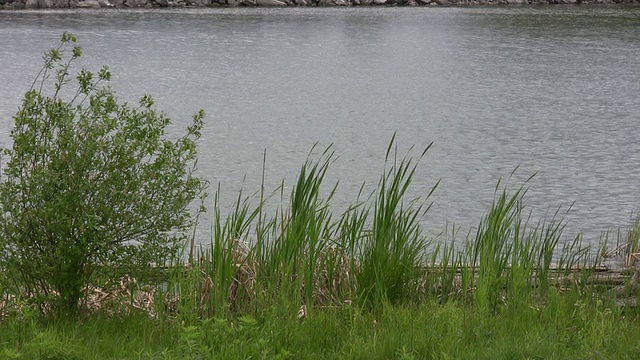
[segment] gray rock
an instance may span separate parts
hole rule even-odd
[[[190,4],[194,6],[203,7],[211,5],[212,1],[213,0],[189,0]]]
[[[27,0],[25,3],[25,8],[28,9],[37,9],[38,7],[38,0]]]
[[[168,0],[155,0],[156,4],[160,7],[168,7],[169,5],[169,4]]]
[[[230,7],[235,7],[239,6],[241,2],[238,0],[227,0],[227,5]]]
[[[277,0],[256,0],[256,5],[261,6],[287,6],[287,4],[281,1]]]
[[[53,7],[56,8],[67,8],[71,5],[69,5],[69,0],[52,0]]]
[[[123,5],[127,7],[133,8],[144,7],[146,4],[146,0],[125,0]]]
[[[79,1],[78,3],[78,7],[80,8],[84,8],[97,9],[101,8],[100,3],[99,4],[98,0],[85,0],[83,1]]]
[[[123,7],[125,2],[125,0],[110,0],[110,3],[116,7]]]
[[[372,4],[377,5],[384,5],[386,2],[386,0],[373,0],[372,3]]]
[[[308,2],[304,0],[294,0],[295,4],[299,6],[307,6],[308,4]]]
[[[43,9],[49,9],[53,7],[53,4],[51,0],[38,0],[38,8]]]
[[[99,4],[104,8],[110,8],[115,6],[108,0],[98,0]]]
[[[123,0],[122,2],[122,6],[125,7],[137,7],[137,0]]]
[[[434,1],[437,5],[444,6],[449,6],[452,4],[447,0],[434,0]]]

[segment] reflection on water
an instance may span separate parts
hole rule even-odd
[[[489,205],[496,182],[520,165],[514,185],[536,172],[527,203],[540,214],[574,204],[568,215],[569,232],[584,231],[591,240],[610,226],[625,226],[634,211],[640,210],[640,130],[640,70],[640,8],[610,7],[553,7],[305,9],[208,9],[186,10],[1,12],[0,17],[3,45],[0,54],[0,144],[7,146],[12,116],[39,65],[42,52],[55,45],[63,30],[77,34],[87,55],[81,65],[93,68],[109,63],[114,75],[113,85],[122,99],[132,101],[149,92],[180,128],[199,107],[208,113],[200,166],[202,173],[232,198],[246,174],[245,189],[258,190],[263,150],[267,149],[267,188],[275,188],[284,177],[290,185],[313,143],[334,144],[338,156],[328,181],[341,181],[337,209],[355,199],[362,180],[374,186],[382,170],[384,151],[393,133],[397,131],[402,153],[412,144],[436,143],[416,176],[414,194],[425,194],[438,179],[443,180],[427,223],[437,233],[448,220],[468,229],[476,224]]]

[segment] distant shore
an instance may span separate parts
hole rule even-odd
[[[72,8],[91,9],[114,8],[118,9],[135,8],[168,8],[191,7],[229,7],[244,6],[277,7],[318,6],[322,7],[341,6],[473,6],[478,5],[482,6],[505,5],[542,5],[546,4],[575,5],[624,4],[640,4],[640,0],[0,0],[0,10],[47,9],[67,9]]]

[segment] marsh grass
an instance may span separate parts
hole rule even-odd
[[[421,222],[429,208],[420,198],[407,200],[405,195],[411,184],[419,161],[429,149],[430,144],[415,162],[410,158],[404,158],[398,162],[394,162],[381,178],[378,186],[371,229],[365,233],[360,246],[359,266],[356,275],[359,292],[359,299],[363,302],[396,302],[414,296],[424,269],[424,255],[428,242],[423,233]],[[385,158],[388,165],[394,142],[392,138]],[[437,187],[437,182],[426,196],[427,200]]]
[[[589,293],[604,252],[592,254],[579,234],[568,242],[564,234],[565,223],[559,209],[549,218],[534,220],[523,204],[530,179],[512,191],[506,182],[498,182],[492,204],[474,232],[468,232],[460,249],[459,229],[453,226],[437,238],[426,238],[422,221],[430,209],[429,201],[439,182],[421,197],[407,198],[417,167],[429,150],[430,144],[414,158],[410,149],[406,156],[399,158],[394,137],[386,151],[383,173],[374,192],[370,195],[359,193],[354,204],[336,217],[330,207],[338,184],[325,185],[325,178],[335,157],[331,147],[318,152],[315,146],[302,168],[288,198],[284,203],[283,185],[271,194],[280,194],[282,205],[271,215],[265,211],[264,188],[260,189],[259,201],[255,204],[255,195],[246,196],[240,191],[228,215],[222,215],[219,187],[213,198],[212,242],[195,247],[191,241],[182,255],[175,257],[166,269],[166,279],[156,285],[148,284],[150,294],[154,294],[155,314],[167,318],[179,314],[188,322],[215,317],[239,316],[254,313],[267,304],[282,304],[299,310],[303,318],[316,307],[324,308],[349,304],[373,308],[388,304],[403,304],[435,300],[442,304],[458,300],[494,314],[504,306],[525,306],[546,301],[551,291]],[[640,231],[640,222],[636,221],[625,236],[618,235],[618,251],[628,255],[637,251]],[[627,296],[635,295],[637,289],[631,271],[627,283]],[[9,308],[12,301],[5,296],[1,306]]]
[[[286,292],[296,296],[300,296],[305,304],[313,305],[316,285],[319,280],[319,270],[326,258],[328,243],[333,231],[332,214],[330,210],[330,200],[335,192],[335,186],[326,199],[322,198],[322,187],[325,175],[333,158],[333,152],[328,148],[321,154],[320,159],[316,162],[309,160],[302,166],[298,179],[291,192],[289,207],[287,212],[281,211],[281,216],[272,220],[266,227],[276,230],[262,235],[260,252],[262,256],[259,260],[262,264],[259,270],[261,276],[272,280],[265,283],[268,291],[277,292]]]
[[[213,237],[209,247],[189,252],[197,254],[197,260],[187,265],[179,261],[171,267],[173,272],[170,288],[181,297],[181,304],[189,303],[197,308],[195,312],[204,317],[225,314],[241,314],[263,303],[278,302],[292,303],[310,309],[314,307],[339,306],[357,301],[361,306],[418,299],[424,288],[425,251],[428,240],[423,234],[421,222],[429,207],[423,199],[404,199],[419,162],[408,157],[398,161],[393,139],[387,151],[385,171],[375,192],[367,198],[375,200],[373,206],[366,201],[359,201],[334,219],[330,203],[338,185],[324,188],[324,178],[335,155],[330,147],[322,151],[316,160],[309,158],[301,168],[298,179],[293,187],[287,204],[276,210],[275,215],[270,218],[264,212],[264,200],[261,192],[259,205],[250,207],[250,198],[239,195],[229,216],[224,220],[220,213],[219,194],[214,197],[215,218],[213,228]],[[251,242],[251,234],[255,235],[259,241]],[[426,196],[427,200],[436,187],[437,183]],[[428,147],[420,155],[420,159],[426,154]],[[191,285],[182,286],[185,281]]]
[[[34,299],[4,298],[0,305],[0,358],[100,358],[97,353],[113,358],[201,359],[206,358],[455,358],[592,357],[597,353],[634,358],[640,351],[634,332],[640,329],[632,299],[639,291],[631,270],[621,291],[612,292],[598,286],[598,268],[604,252],[592,253],[579,234],[568,241],[564,233],[565,223],[560,210],[548,218],[534,219],[523,203],[527,189],[524,185],[512,190],[502,181],[496,187],[494,200],[475,231],[465,234],[460,248],[459,230],[454,225],[435,238],[425,236],[422,219],[429,215],[431,194],[437,189],[438,182],[421,198],[407,198],[418,163],[427,154],[428,146],[415,160],[409,155],[398,160],[394,139],[387,150],[384,171],[373,194],[358,193],[355,203],[336,216],[330,207],[337,185],[324,183],[334,157],[331,147],[310,158],[303,165],[286,203],[270,214],[266,212],[263,189],[258,200],[239,192],[228,215],[223,216],[219,188],[213,199],[212,242],[196,247],[187,244],[183,253],[172,260],[155,283],[124,286],[121,310],[111,311],[99,306],[82,319],[84,325],[48,320],[34,310]],[[620,240],[628,242],[622,251],[630,254],[637,250],[639,227],[637,221]],[[137,298],[143,288],[154,297],[143,308]],[[118,348],[94,340],[100,337],[124,344]],[[283,186],[273,192],[284,199]],[[91,338],[85,332],[98,334]]]
[[[443,304],[453,301],[472,306],[479,311],[495,314],[505,309],[544,305],[552,293],[574,293],[606,297],[607,292],[595,286],[602,254],[594,254],[584,245],[580,233],[568,241],[564,234],[565,222],[560,210],[536,221],[523,204],[530,179],[512,191],[507,182],[498,181],[493,202],[475,231],[466,234],[464,247],[460,248],[459,230],[453,226],[437,238],[426,238],[422,223],[430,208],[429,198],[437,188],[438,182],[423,197],[407,198],[416,169],[430,146],[413,158],[409,155],[399,159],[393,138],[386,152],[384,169],[376,190],[370,195],[359,193],[354,204],[335,217],[330,205],[338,184],[325,184],[325,177],[335,156],[331,146],[315,156],[313,151],[303,165],[286,203],[282,186],[272,194],[280,193],[282,205],[270,216],[265,211],[264,189],[256,206],[251,204],[254,197],[239,193],[228,217],[222,217],[218,191],[214,198],[215,217],[211,244],[196,249],[197,259],[187,264],[180,260],[171,267],[167,298],[180,299],[174,313],[191,314],[182,317],[191,322],[212,317],[235,317],[258,312],[265,307],[280,306],[304,318],[321,309],[348,306],[375,308],[392,304],[406,304],[433,301]],[[637,224],[629,229],[630,250],[639,232]],[[627,296],[633,296],[637,287],[628,286]],[[634,282],[629,275],[628,284]]]

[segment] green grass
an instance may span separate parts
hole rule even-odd
[[[640,355],[640,340],[637,336],[640,324],[636,318],[596,301],[584,300],[578,295],[553,293],[544,307],[519,308],[516,312],[506,307],[491,316],[458,302],[450,302],[444,305],[432,301],[411,305],[382,306],[374,312],[354,307],[322,308],[303,320],[297,320],[297,307],[284,304],[275,304],[256,313],[235,318],[207,318],[187,325],[178,320],[152,320],[142,314],[114,318],[92,317],[80,322],[39,322],[29,317],[0,324],[0,354],[4,358],[29,359],[323,359],[623,359],[637,359]]]

